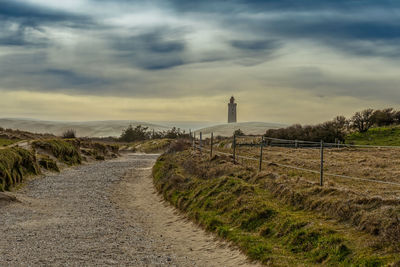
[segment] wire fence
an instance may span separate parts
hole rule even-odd
[[[343,179],[374,183],[388,185],[396,186],[400,187],[400,183],[389,181],[385,181],[374,178],[357,177],[353,176],[334,173],[324,171],[325,155],[325,149],[361,148],[384,149],[382,148],[395,149],[400,149],[400,146],[387,146],[359,145],[345,144],[338,142],[332,143],[316,142],[300,140],[294,140],[280,139],[261,136],[234,136],[228,139],[230,144],[231,153],[218,150],[217,147],[222,142],[227,142],[225,140],[215,142],[212,132],[211,134],[211,138],[204,140],[202,138],[202,132],[198,138],[195,136],[191,136],[193,147],[193,149],[197,149],[201,152],[206,152],[210,153],[210,159],[215,154],[231,156],[236,164],[239,159],[243,159],[258,162],[259,170],[260,172],[262,169],[264,164],[268,164],[288,169],[297,170],[319,175],[319,182],[320,186],[324,186],[324,179],[326,176],[339,178]],[[263,156],[266,147],[299,148],[304,148],[319,149],[319,170],[301,167],[288,164],[284,164],[274,161],[266,160]],[[239,148],[242,147],[259,148],[259,155],[252,157],[237,154]],[[309,161],[318,162],[315,160],[308,160]]]

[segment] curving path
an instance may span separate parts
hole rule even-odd
[[[161,197],[156,194],[151,181],[151,168],[158,155],[128,154],[119,159],[80,166],[65,170],[61,173],[48,175],[29,182],[27,186],[15,193],[19,202],[0,206],[0,266],[66,266],[159,266],[163,265],[182,266],[252,266],[240,252],[213,238],[195,225],[181,217],[175,210],[162,201]]]

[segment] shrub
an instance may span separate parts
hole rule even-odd
[[[132,125],[129,125],[127,129],[124,130],[120,138],[121,141],[128,142],[139,141],[146,140],[150,138],[150,132],[146,131],[148,130],[148,127],[143,127],[140,125],[139,125],[134,128],[133,129]]]
[[[238,129],[234,131],[233,135],[238,136],[244,136],[245,135],[243,131],[240,129]]]
[[[292,125],[286,128],[275,129],[271,129],[267,130],[265,136],[273,138],[294,140],[298,140],[313,141],[318,142],[322,140],[333,143],[337,140],[344,141],[347,131],[348,126],[348,122],[344,116],[338,116],[330,121],[312,126],[310,125],[303,126],[299,124]]]
[[[179,139],[173,142],[172,142],[168,150],[167,149],[167,153],[173,153],[183,151],[189,147],[191,146],[190,142],[184,139]]]
[[[65,139],[69,139],[76,138],[76,131],[73,129],[67,129],[69,130],[64,131],[62,135],[63,138]]]

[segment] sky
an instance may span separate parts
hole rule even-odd
[[[163,0],[72,0],[64,1],[42,0],[0,0],[0,117],[16,117],[52,120],[74,120],[208,121],[224,123],[227,119],[227,103],[233,94],[238,104],[238,120],[272,122],[289,124],[296,123],[310,124],[329,120],[338,115],[351,116],[354,112],[367,108],[399,107],[400,91],[400,2],[393,0],[303,0],[221,0],[205,1]]]

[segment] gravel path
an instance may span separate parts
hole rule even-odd
[[[251,265],[241,253],[216,240],[193,224],[182,218],[155,193],[151,181],[151,168],[157,156],[130,154],[116,160],[96,163],[72,168],[64,171],[60,174],[49,175],[33,180],[23,189],[15,193],[19,201],[0,207],[0,224],[2,228],[0,235],[0,266],[110,266],[160,266],[164,265],[181,266],[244,266]]]

